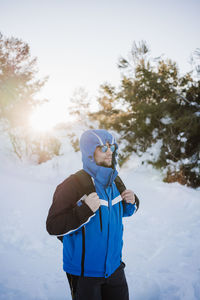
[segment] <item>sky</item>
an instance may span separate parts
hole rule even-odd
[[[189,63],[190,55],[195,49],[200,47],[199,21],[200,0],[173,0],[164,1],[154,0],[111,0],[107,1],[77,0],[72,1],[64,0],[0,0],[0,30],[6,37],[14,36],[27,42],[30,46],[32,56],[38,58],[38,66],[39,72],[38,76],[42,77],[48,75],[49,79],[39,96],[48,98],[56,109],[60,109],[60,114],[65,113],[66,109],[75,90],[80,87],[86,88],[92,100],[98,94],[99,86],[103,83],[108,82],[116,86],[120,84],[120,72],[117,66],[120,56],[127,57],[134,41],[145,40],[151,49],[152,55],[156,57],[164,54],[178,63],[181,73],[192,70]]]

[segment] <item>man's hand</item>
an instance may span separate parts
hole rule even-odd
[[[90,208],[93,212],[95,212],[99,209],[100,205],[100,201],[99,197],[96,192],[94,192],[90,194],[85,198],[84,202],[85,200],[85,202]]]
[[[134,204],[135,202],[135,196],[132,190],[124,190],[121,195],[123,199],[123,201],[124,199],[126,203],[129,203]]]

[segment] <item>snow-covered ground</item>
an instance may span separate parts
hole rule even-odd
[[[200,299],[200,189],[194,190],[176,183],[171,184],[163,183],[159,172],[154,170],[150,167],[140,165],[134,155],[129,162],[120,170],[120,174],[129,189],[133,189],[140,199],[140,209],[134,216],[124,219],[124,242],[123,257],[126,264],[125,270],[130,292],[130,300],[195,300]],[[81,168],[81,158],[80,153],[74,153],[73,149],[69,146],[64,156],[59,157],[38,166],[17,162],[8,154],[0,154],[0,242],[0,300],[52,300],[71,299],[67,280],[62,268],[62,244],[54,237],[48,235],[45,225],[46,219],[56,185],[62,181],[65,177]]]

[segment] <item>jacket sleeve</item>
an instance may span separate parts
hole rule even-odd
[[[128,203],[126,203],[123,199],[123,217],[126,217],[131,216],[135,213],[136,213],[139,208],[139,200],[137,196],[135,194],[135,202],[134,204]]]
[[[49,210],[46,222],[46,229],[50,235],[62,236],[68,234],[77,230],[89,221],[91,217],[95,215],[93,212],[85,202],[79,201],[80,199],[79,187],[74,179],[74,175],[69,176],[64,182],[57,186],[53,198],[53,202]]]

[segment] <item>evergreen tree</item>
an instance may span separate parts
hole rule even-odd
[[[30,51],[28,44],[19,39],[13,37],[7,38],[0,33],[0,119],[5,121],[6,119],[8,127],[22,126],[26,123],[33,108],[36,104],[40,104],[46,100],[38,101],[35,97],[47,80],[47,77],[41,80],[35,79],[37,71],[36,64],[38,59],[34,58],[31,58]]]
[[[156,143],[160,141],[161,144],[159,157],[148,161],[154,165],[154,166],[168,171],[165,180],[169,182],[175,181],[195,187],[200,186],[200,159],[199,155],[200,147],[200,116],[199,112],[200,104],[200,81],[195,81],[188,72],[185,76],[180,76],[176,63],[168,59],[165,60],[161,57],[154,59],[151,58],[149,49],[145,42],[142,42],[138,45],[134,43],[131,53],[131,59],[120,58],[119,67],[122,71],[122,78],[120,87],[118,91],[113,87],[109,90],[105,84],[102,88],[103,92],[99,102],[101,108],[93,117],[98,118],[101,127],[113,129],[120,133],[121,137],[121,141],[125,141],[125,146],[122,150],[121,161],[122,164],[130,155],[134,151],[140,155]],[[105,110],[105,103],[107,103],[108,111]]]
[[[28,44],[21,40],[13,37],[9,38],[5,37],[0,33],[0,121],[1,125],[0,129],[5,129],[8,135],[14,152],[21,160],[28,159],[37,163],[41,163],[59,154],[61,144],[59,140],[50,134],[33,134],[29,127],[29,119],[31,114],[35,107],[47,102],[46,98],[42,100],[37,99],[37,94],[45,84],[47,77],[40,79],[36,79],[37,69],[37,58],[31,58],[30,49]]]

